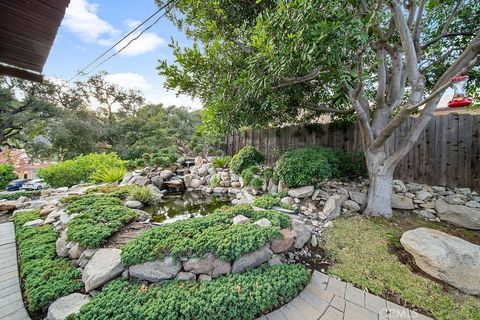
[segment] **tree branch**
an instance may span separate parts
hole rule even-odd
[[[314,103],[305,101],[300,107],[301,108],[317,111],[325,112],[328,113],[347,114],[351,114],[355,112],[355,109],[353,108],[345,110],[338,109],[322,106],[320,106]]]
[[[313,71],[308,74],[303,76],[293,77],[286,77],[280,76],[281,80],[285,82],[276,86],[272,87],[272,89],[278,89],[290,86],[296,84],[306,82],[313,80],[317,77],[322,73],[322,68],[318,65]]]
[[[466,31],[464,32],[459,32],[451,33],[441,34],[424,44],[421,48],[423,50],[425,50],[430,46],[434,44],[440,40],[444,38],[460,36],[474,36],[476,32],[472,31]]]

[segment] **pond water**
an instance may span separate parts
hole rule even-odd
[[[225,205],[231,205],[231,197],[227,195],[207,195],[202,192],[196,192],[192,191],[179,194],[168,194],[163,198],[161,203],[149,206],[142,209],[152,215],[152,222],[161,223],[170,223],[175,221],[204,216]]]

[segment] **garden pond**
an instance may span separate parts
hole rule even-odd
[[[172,193],[168,194],[164,197],[162,202],[154,205],[147,206],[142,209],[152,215],[152,222],[159,223],[171,223],[176,221],[208,215],[215,210],[222,207],[231,205],[232,196],[226,195],[208,195],[202,192],[192,191],[181,193]]]

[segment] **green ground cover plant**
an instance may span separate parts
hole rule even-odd
[[[273,211],[256,211],[247,205],[242,205],[234,207],[219,209],[205,217],[179,221],[148,230],[128,243],[122,250],[122,261],[126,266],[155,260],[161,258],[167,253],[175,257],[184,256],[203,256],[206,252],[211,252],[221,259],[228,262],[259,248],[269,241],[281,237],[277,227],[284,228],[290,226],[290,220],[286,215]],[[272,227],[264,228],[251,224],[232,225],[232,218],[240,214],[250,218],[253,222],[263,218],[269,219],[272,223]]]
[[[350,282],[377,295],[387,294],[396,296],[430,313],[435,319],[444,320],[454,320],[480,319],[480,299],[475,297],[445,288],[441,284],[412,271],[411,267],[403,263],[390,251],[393,238],[397,239],[405,230],[397,224],[392,223],[384,219],[367,219],[359,217],[351,217],[334,220],[334,227],[324,230],[324,248],[327,254],[334,260],[334,264],[329,268],[329,273],[339,276],[343,280]]]
[[[28,197],[26,198],[38,197],[41,193],[42,192],[38,190],[34,190],[32,191],[28,191],[8,192],[0,192],[0,200],[16,200],[21,197]]]
[[[45,168],[40,169],[38,172],[38,176],[43,179],[52,187],[69,187],[73,185],[88,181],[93,182],[105,182],[96,180],[95,175],[99,171],[97,178],[100,178],[100,171],[109,170],[115,168],[119,169],[124,167],[124,161],[119,158],[115,153],[110,153],[108,154],[91,154],[79,156],[71,160],[63,161]]]
[[[103,319],[117,319],[128,320],[132,319],[199,320],[255,319],[255,317],[269,311],[275,307],[286,303],[298,295],[308,282],[310,276],[304,265],[291,265],[265,266],[251,270],[239,275],[230,275],[218,278],[209,282],[167,281],[157,286],[144,287],[139,283],[133,283],[123,280],[115,280],[105,288],[89,303],[81,308],[80,312],[70,319],[80,320]]]
[[[0,163],[0,190],[3,190],[12,180],[16,179],[16,176],[15,171],[13,165],[9,164]]]
[[[359,154],[350,154],[336,149],[314,146],[297,149],[285,152],[278,160],[275,167],[275,178],[290,187],[298,187],[312,184],[318,181],[336,178],[351,178],[364,175],[366,171],[365,159]]]
[[[283,203],[282,204],[281,200],[284,195],[279,193],[275,194],[266,194],[256,198],[253,202],[253,205],[257,207],[269,210],[273,208],[274,207],[279,207],[290,210],[295,210],[295,207],[289,204]]]
[[[76,198],[67,205],[66,209],[69,214],[78,213],[79,215],[75,217],[69,222],[68,227],[67,236],[68,240],[74,241],[87,248],[96,248],[107,241],[109,237],[122,228],[136,217],[136,213],[134,210],[124,207],[122,202],[119,198],[106,195],[101,195],[91,194]]]
[[[40,210],[34,211],[18,212],[14,218],[19,255],[20,270],[20,274],[24,282],[24,289],[27,302],[27,307],[31,312],[44,311],[52,302],[61,297],[79,290],[84,286],[81,280],[81,273],[71,265],[70,260],[57,258],[55,245],[57,238],[57,233],[52,229],[51,225],[45,225],[37,227],[22,227],[26,222],[40,218]]]
[[[242,148],[238,153],[234,155],[230,162],[230,167],[235,174],[241,174],[244,170],[248,168],[259,164],[264,161],[264,156],[258,151],[254,148],[250,146],[245,146],[247,147]]]

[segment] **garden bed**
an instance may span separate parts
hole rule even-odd
[[[404,264],[405,260],[398,259],[397,255],[392,254],[392,247],[399,243],[399,237],[404,231],[422,226],[427,222],[413,217],[409,218],[402,216],[391,220],[381,219],[369,219],[358,217],[341,218],[334,221],[334,226],[325,230],[324,235],[324,249],[334,262],[327,272],[339,276],[342,280],[350,282],[367,291],[408,307],[438,319],[480,319],[480,299],[463,293],[451,287],[418,273],[410,265]],[[467,230],[463,235],[473,235]],[[442,228],[442,225],[434,224],[438,228]]]

